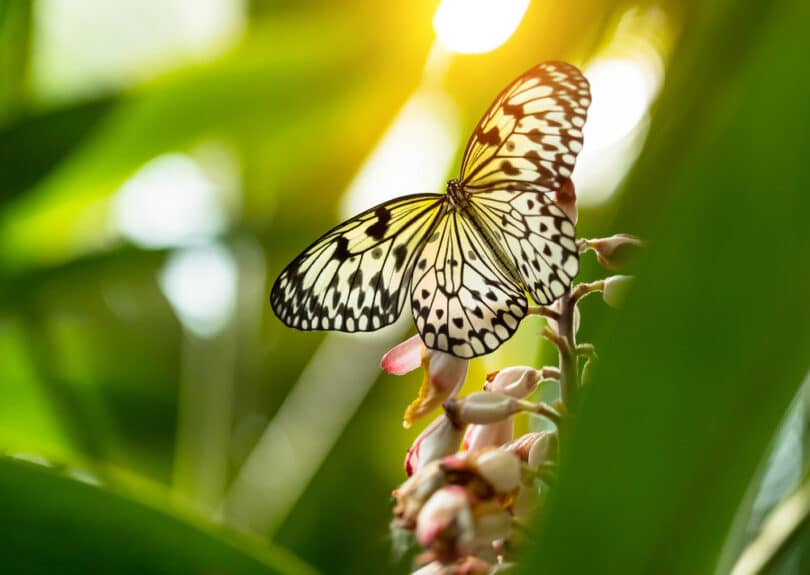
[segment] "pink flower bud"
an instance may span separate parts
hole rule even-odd
[[[465,449],[471,452],[475,452],[488,447],[498,447],[510,441],[513,436],[513,418],[510,416],[500,422],[486,425],[470,425],[465,433],[463,444]]]
[[[433,461],[423,466],[417,471],[397,489],[393,493],[396,503],[394,510],[395,520],[393,525],[398,528],[409,529],[414,529],[417,516],[425,502],[440,488],[447,484],[446,474],[439,461]]]
[[[478,453],[473,460],[473,467],[479,476],[483,479],[499,494],[507,494],[513,492],[521,485],[521,463],[516,455],[499,449],[491,449]]]
[[[484,390],[501,393],[516,398],[523,398],[528,396],[536,390],[539,382],[542,378],[542,372],[531,367],[525,366],[514,366],[488,374]],[[486,447],[496,447],[508,442],[513,438],[513,418],[509,416],[499,422],[486,425],[471,425],[465,434],[464,447],[470,451],[477,451]]]
[[[599,263],[608,270],[616,270],[624,267],[632,255],[641,248],[645,246],[645,242],[638,237],[628,234],[617,234],[609,237],[587,240],[587,245],[595,251]]]
[[[634,276],[620,275],[616,275],[608,277],[604,281],[604,286],[602,296],[605,303],[611,307],[616,308],[622,308],[624,302],[634,280]]]
[[[484,390],[502,393],[520,399],[527,397],[537,389],[537,385],[542,378],[542,373],[534,368],[526,366],[516,366],[503,369],[488,375]]]
[[[420,388],[418,397],[408,406],[404,418],[404,423],[407,428],[415,421],[439,406],[442,402],[458,393],[463,385],[468,370],[469,360],[461,359],[449,354],[425,348],[422,357],[422,363],[424,370],[423,384]]]
[[[423,547],[427,548],[440,543],[443,549],[456,551],[459,556],[466,555],[474,539],[474,529],[469,497],[467,492],[463,487],[456,485],[449,485],[438,490],[427,501],[418,514],[415,533],[418,543]]]
[[[441,458],[457,451],[464,433],[464,427],[457,428],[446,415],[442,414],[427,427],[422,432],[416,439],[407,453],[405,461],[405,471],[410,476],[430,462]]]
[[[501,446],[502,450],[515,454],[522,462],[528,462],[529,454],[533,446],[541,436],[541,432],[529,432]]]
[[[525,366],[514,366],[491,373],[487,377],[487,381],[484,385],[485,391],[493,391],[521,399],[530,395],[537,389],[537,385],[543,378],[543,373],[531,367]],[[470,451],[478,451],[486,447],[497,447],[512,440],[513,426],[512,418],[510,415],[501,421],[487,425],[470,425],[464,437],[464,447]]]
[[[466,377],[469,361],[446,353],[426,348],[418,334],[388,350],[381,360],[381,366],[385,371],[397,375],[403,375],[422,365],[424,372],[423,380],[417,399],[412,402],[406,410],[403,423],[406,428],[411,426],[413,422],[425,415],[440,405],[444,400],[455,395],[462,387]]]
[[[425,347],[419,335],[417,334],[397,345],[386,353],[381,360],[381,366],[385,371],[394,375],[403,375],[420,367],[422,360],[422,353]]]

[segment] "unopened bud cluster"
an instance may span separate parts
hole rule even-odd
[[[580,320],[577,304],[585,294],[600,292],[608,306],[621,307],[632,285],[632,276],[616,275],[594,282],[574,286],[548,308],[536,308],[536,315],[545,316],[548,326],[542,334],[558,347],[559,367],[511,366],[489,375],[481,390],[459,398],[470,361],[425,348],[417,335],[388,351],[381,364],[389,373],[402,374],[422,366],[424,377],[419,396],[407,409],[404,422],[406,427],[441,404],[443,411],[418,436],[407,453],[404,467],[409,478],[393,492],[395,504],[392,528],[399,540],[408,539],[418,548],[415,575],[467,575],[503,573],[514,564],[514,553],[524,526],[539,510],[542,492],[555,484],[558,465],[560,433],[567,430],[569,403],[563,399],[574,397],[597,356],[592,345],[575,342]],[[581,252],[593,250],[604,267],[614,271],[621,267],[628,252],[643,246],[643,241],[624,233],[609,238],[578,241]],[[553,423],[555,428],[515,436],[514,416],[521,413],[542,417]],[[530,399],[541,383],[558,380],[562,397],[550,405]]]

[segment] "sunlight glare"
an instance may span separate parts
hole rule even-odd
[[[470,54],[489,52],[499,47],[509,39],[518,27],[529,5],[529,0],[442,0],[434,15],[433,24],[439,40],[449,49],[455,52]]]

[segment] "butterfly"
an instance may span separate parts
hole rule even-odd
[[[394,322],[409,300],[417,329],[426,347],[467,359],[491,352],[511,337],[529,308],[525,291],[540,305],[548,305],[568,291],[579,266],[574,223],[554,200],[554,193],[569,185],[575,160],[583,145],[583,129],[591,96],[588,82],[575,66],[561,62],[544,62],[523,73],[501,92],[477,125],[466,146],[459,178],[448,181],[445,194],[411,194],[379,204],[328,231],[293,260],[276,279],[269,298],[273,311],[287,325],[301,330],[374,331]]]

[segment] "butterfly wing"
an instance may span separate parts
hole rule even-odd
[[[496,247],[511,256],[524,287],[538,304],[548,305],[561,296],[571,284],[578,271],[579,262],[575,236],[575,227],[562,210],[555,204],[550,195],[531,191],[519,192],[504,189],[475,194],[470,201],[471,216],[485,228],[494,230],[492,234]]]
[[[466,147],[461,173],[461,185],[471,194],[492,189],[524,190],[545,193],[556,191],[571,177],[576,157],[583,145],[582,132],[591,98],[588,82],[576,67],[562,62],[546,62],[532,68],[517,78],[499,95],[478,124]]]
[[[417,329],[427,347],[447,352],[462,358],[469,358],[491,352],[511,337],[527,310],[527,303],[523,290],[508,269],[508,263],[499,261],[472,220],[463,212],[447,209],[422,250],[415,267],[412,288],[412,309]]]
[[[270,303],[277,316],[288,326],[303,330],[372,331],[395,322],[407,298],[416,258],[436,224],[444,202],[444,195],[423,194],[402,197],[380,204],[337,226],[318,239],[285,268],[274,283],[270,296]]]
[[[583,145],[582,131],[591,97],[588,82],[576,67],[562,62],[546,62],[529,70],[514,81],[501,93],[479,123],[467,146],[462,166],[461,185],[470,198],[470,215],[485,229],[491,229],[496,247],[510,256],[516,267],[523,286],[538,304],[550,304],[564,293],[578,271],[578,251],[576,247],[574,224],[554,202],[550,193],[558,191],[570,180],[576,157]]]

